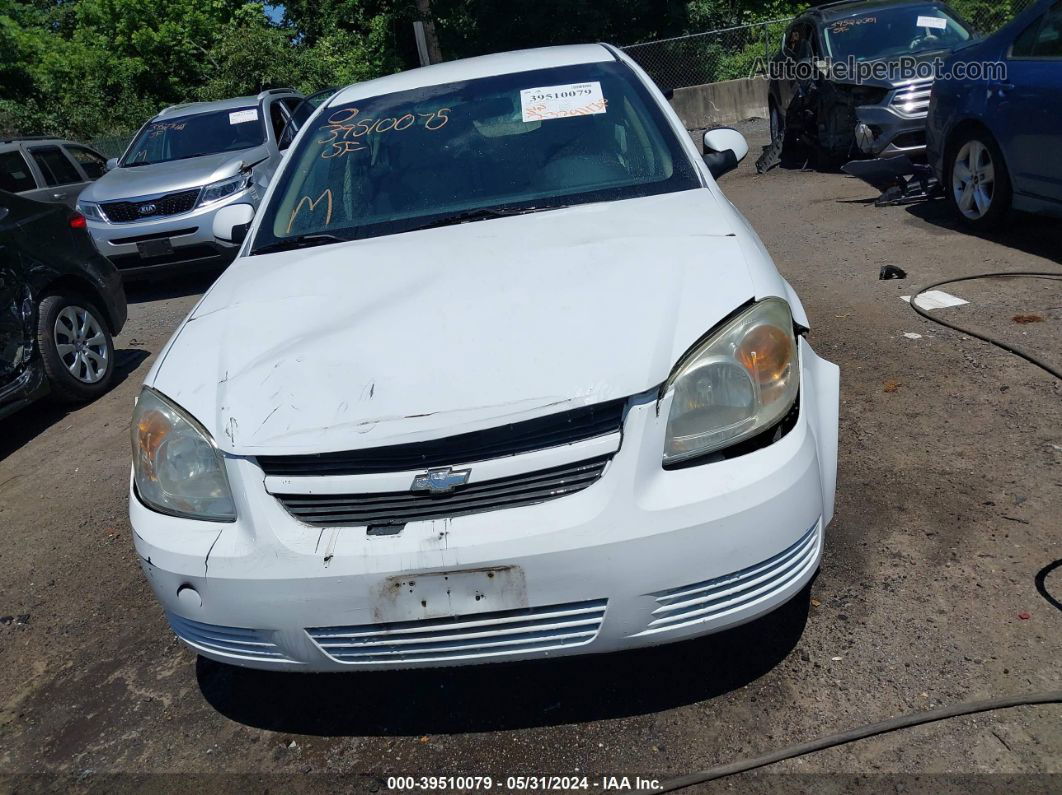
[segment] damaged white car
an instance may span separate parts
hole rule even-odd
[[[834,503],[838,417],[838,369],[811,351],[806,313],[751,228],[719,190],[714,177],[737,165],[748,146],[732,129],[708,132],[703,157],[651,80],[618,49],[589,44],[488,56],[388,76],[341,90],[302,127],[258,213],[236,204],[218,211],[213,229],[222,240],[245,238],[240,255],[189,315],[156,361],[135,407],[130,514],[141,564],[178,637],[207,658],[250,667],[310,671],[423,667],[606,652],[680,640],[748,622],[799,594],[816,572]]]

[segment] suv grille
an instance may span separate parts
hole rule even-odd
[[[931,78],[914,81],[896,90],[891,102],[893,109],[902,116],[915,118],[927,115],[932,87],[934,80]]]
[[[125,201],[101,203],[102,210],[112,223],[125,223],[149,218],[175,215],[188,212],[195,207],[201,188],[195,188],[188,190],[164,195],[155,199],[135,201]]]
[[[626,398],[508,425],[424,442],[388,446],[345,452],[283,456],[260,456],[257,461],[268,476],[335,476],[407,471],[469,463],[514,455],[573,443],[617,432],[621,429]]]
[[[561,497],[584,490],[599,479],[612,455],[605,456],[548,469],[456,487],[452,492],[440,495],[413,491],[384,493],[340,495],[332,494],[278,494],[274,495],[293,516],[309,525],[322,526],[350,525],[357,526],[401,525],[409,522],[424,521],[529,505]]]

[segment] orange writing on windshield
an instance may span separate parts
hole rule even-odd
[[[295,206],[292,211],[287,227],[285,231],[285,235],[290,234],[293,225],[299,213],[304,206],[308,206],[311,213],[315,210],[322,200],[327,198],[327,209],[324,224],[326,226],[330,223],[333,207],[333,197],[331,189],[326,188],[316,199],[312,199],[308,196],[303,196]]]

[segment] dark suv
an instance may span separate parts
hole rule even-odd
[[[86,230],[84,217],[57,203],[40,203],[0,189],[0,418],[48,393],[56,402],[87,402],[105,393],[115,377],[113,336],[119,332],[126,320],[126,301],[120,277],[114,266],[96,252]]]
[[[779,54],[773,59],[769,98],[772,137],[800,141],[829,162],[841,162],[860,153],[871,156],[924,153],[925,143],[925,121],[934,75],[931,65],[974,35],[966,23],[945,4],[931,0],[858,0],[823,4],[798,16],[786,30]]]

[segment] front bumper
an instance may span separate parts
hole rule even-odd
[[[221,202],[176,215],[150,218],[126,223],[113,223],[88,220],[88,230],[98,251],[110,260],[124,277],[138,277],[162,272],[226,266],[234,259],[240,245],[227,243],[214,238],[213,219],[217,211],[228,204],[249,201],[249,191],[243,191]],[[155,256],[142,256],[139,245],[165,239],[170,241],[172,252]]]
[[[865,125],[874,133],[868,145],[860,144],[860,148],[867,154],[877,157],[887,157],[901,154],[920,155],[925,151],[926,139],[925,134],[926,118],[924,113],[916,116],[902,116],[895,112],[891,106],[881,105],[859,106],[856,110],[857,125]],[[858,141],[860,137],[857,131],[856,136]]]
[[[799,418],[791,431],[774,444],[737,458],[667,472],[659,464],[668,407],[650,396],[634,400],[624,423],[623,443],[598,482],[578,493],[530,506],[407,524],[397,535],[369,536],[363,527],[319,528],[297,523],[263,487],[263,473],[252,458],[227,458],[239,518],[235,523],[217,524],[165,516],[147,509],[131,492],[130,515],[141,564],[175,631],[193,649],[214,660],[252,667],[309,671],[426,667],[613,651],[659,644],[714,632],[756,619],[795,596],[814,575],[821,557],[824,529],[832,516],[835,481],[839,382],[837,367],[819,359],[801,339],[802,377]]]

